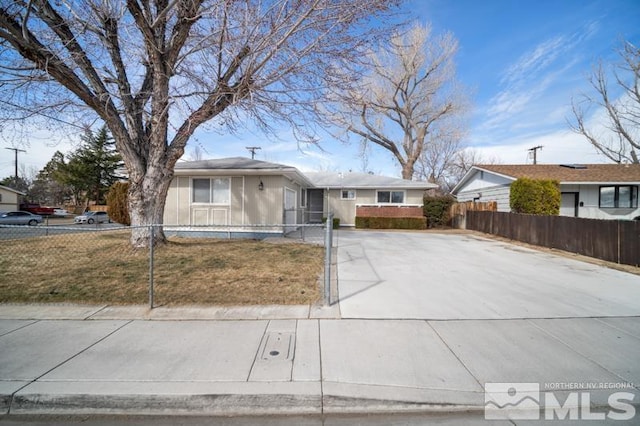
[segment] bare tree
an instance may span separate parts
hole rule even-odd
[[[203,159],[204,157],[204,151],[200,144],[196,144],[190,153],[189,158],[192,161],[199,161]]]
[[[571,129],[582,135],[599,151],[608,158],[616,163],[627,162],[636,164],[640,162],[640,49],[627,41],[619,53],[622,60],[621,64],[612,66],[613,83],[609,80],[605,66],[600,62],[588,80],[595,90],[595,95],[583,95],[579,102],[572,102],[572,108],[574,121],[569,123]],[[598,132],[592,128],[588,128],[586,122],[586,115],[592,107],[601,108],[605,113],[607,122],[603,131]]]
[[[449,168],[447,184],[450,191],[456,185],[457,185],[467,172],[475,165],[489,165],[500,164],[501,162],[500,158],[494,156],[486,157],[473,148],[467,148],[458,152],[455,156]]]
[[[499,164],[500,160],[494,157],[487,158],[483,156],[476,150],[472,148],[464,148],[461,143],[455,143],[449,140],[441,139],[437,143],[428,145],[425,150],[424,154],[418,162],[418,174],[422,179],[439,184],[439,193],[449,193],[455,186],[471,168],[473,165],[488,164]]]
[[[434,135],[430,138],[429,143],[425,143],[423,150],[415,166],[416,172],[419,179],[429,181],[437,184],[446,189],[450,172],[460,152],[462,152],[464,145],[462,141],[463,134],[459,126],[454,125],[450,126],[440,126],[440,130],[437,135]]]
[[[389,28],[368,25],[369,18],[387,16],[399,0],[296,0],[111,0],[17,0],[0,4],[0,88],[4,104],[14,105],[16,114],[24,116],[72,117],[77,122],[83,112],[93,119],[97,117],[107,125],[125,162],[130,181],[129,206],[132,225],[162,223],[165,200],[176,161],[183,155],[187,141],[199,127],[212,120],[228,132],[250,119],[255,120],[266,131],[273,122],[286,122],[305,130],[304,119],[309,117],[331,83],[347,84],[357,76],[351,73],[336,74],[333,70],[351,67],[372,39]],[[148,230],[133,228],[130,242],[137,247],[147,246]],[[156,240],[165,241],[161,232]]]
[[[404,33],[395,32],[387,44],[382,45],[368,56],[370,62],[366,69],[366,74],[359,88],[343,90],[335,95],[335,106],[331,112],[332,123],[347,131],[342,135],[346,139],[354,135],[380,146],[392,153],[402,169],[402,178],[409,179],[414,178],[414,167],[427,145],[434,142],[442,132],[449,132],[447,121],[460,116],[465,111],[467,104],[466,97],[456,81],[455,76],[454,56],[459,45],[451,33],[433,37],[430,26],[415,25]]]

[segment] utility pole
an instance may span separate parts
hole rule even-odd
[[[256,150],[260,150],[262,148],[258,146],[251,146],[249,147],[244,147],[251,152],[251,158],[252,160],[255,158],[255,154]]]
[[[530,152],[532,152],[533,162],[534,165],[538,164],[537,163],[537,150],[540,150],[544,147],[540,145],[533,147],[528,150]]]
[[[14,148],[5,148],[5,149],[14,151],[15,157],[15,161],[14,184],[17,188],[18,184],[18,152],[26,152],[25,150]]]

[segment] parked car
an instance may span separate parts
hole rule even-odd
[[[64,217],[70,215],[70,214],[66,209],[60,208],[54,208],[53,216]]]
[[[25,211],[11,211],[7,212],[0,212],[0,224],[13,225],[25,225],[34,226],[38,224],[43,222],[42,216]]]
[[[32,213],[38,215],[49,216],[54,214],[54,208],[41,206],[40,204],[34,203],[24,203],[20,205],[20,211],[24,211]]]
[[[100,211],[90,211],[83,214],[74,218],[74,223],[79,224],[88,223],[86,224],[103,223],[111,223],[111,220],[106,212]]]

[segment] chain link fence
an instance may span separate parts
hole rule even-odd
[[[331,301],[330,284],[332,261],[333,229],[322,224],[289,224],[222,226],[144,225],[150,235],[158,235],[162,229],[168,243],[135,249],[129,242],[133,227],[105,223],[77,225],[0,226],[0,303],[20,302],[126,304],[147,304],[151,307],[172,304],[208,304],[231,305],[254,304],[310,304]]]

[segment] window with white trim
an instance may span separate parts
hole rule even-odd
[[[405,199],[405,191],[377,191],[377,195],[376,199],[378,204],[403,204]]]
[[[230,203],[230,178],[194,178],[192,181],[192,203],[227,205]]]
[[[601,186],[599,193],[599,208],[638,208],[638,187],[629,185],[617,185],[615,186]]]
[[[341,190],[341,199],[344,200],[355,200],[356,198],[356,191],[354,190]]]

